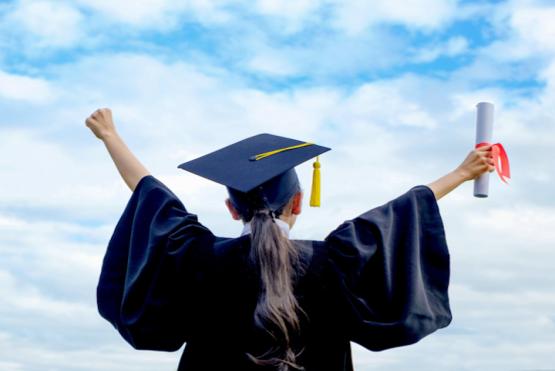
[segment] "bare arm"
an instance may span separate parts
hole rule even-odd
[[[491,146],[483,146],[470,152],[462,163],[453,171],[427,185],[433,192],[437,200],[446,195],[466,181],[472,180],[478,177],[487,171],[492,172],[494,169],[494,165],[491,154]]]
[[[103,141],[113,161],[121,176],[130,189],[133,192],[137,185],[142,178],[150,173],[134,155],[127,146],[115,130],[115,126],[113,122],[111,110],[107,108],[103,108],[97,110],[86,119],[86,126],[89,127],[96,137]]]

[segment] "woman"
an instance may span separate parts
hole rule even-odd
[[[101,315],[113,324],[124,338],[136,349],[175,351],[187,343],[178,370],[352,370],[350,340],[372,350],[380,350],[414,343],[432,332],[449,324],[451,319],[448,297],[449,257],[441,218],[436,201],[464,182],[494,169],[489,146],[473,150],[457,169],[427,186],[417,186],[395,199],[342,224],[322,241],[288,240],[288,233],[302,209],[302,193],[293,167],[328,150],[324,147],[269,135],[255,136],[184,164],[179,167],[226,185],[230,196],[226,204],[233,218],[246,224],[239,238],[216,237],[189,212],[171,191],[149,173],[130,151],[116,132],[110,109],[96,110],[85,123],[105,145],[122,177],[133,193],[108,245],[97,290],[98,307]]]

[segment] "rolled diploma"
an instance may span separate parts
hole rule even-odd
[[[479,102],[477,106],[476,135],[476,144],[484,142],[491,143],[492,139],[494,106],[492,103],[484,102]],[[486,172],[474,180],[474,196],[482,198],[488,197],[489,183],[489,172]]]

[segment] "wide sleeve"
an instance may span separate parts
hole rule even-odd
[[[111,323],[132,346],[138,349],[167,350],[178,350],[193,330],[195,315],[199,310],[199,300],[210,259],[214,237],[211,232],[199,223],[196,216],[188,212],[176,196],[161,182],[149,175],[141,178],[116,226],[106,251],[97,288],[97,303],[100,314]]]
[[[342,321],[351,340],[371,350],[380,350],[415,343],[425,336],[448,325],[451,320],[448,293],[450,262],[443,224],[435,197],[430,188],[422,185],[417,186],[395,199],[342,224],[326,238],[329,265],[338,284],[339,301],[342,308]]]

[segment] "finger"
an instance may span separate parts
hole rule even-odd
[[[481,160],[485,162],[492,162],[494,161],[493,156],[491,156],[487,154],[481,154],[480,157]]]
[[[479,152],[488,152],[492,150],[492,145],[488,145],[486,146],[482,146],[476,149]]]
[[[492,158],[488,156],[481,155],[479,158],[480,158],[480,162],[483,164],[489,164],[494,165],[493,158]]]
[[[94,125],[98,125],[98,121],[95,119],[91,117],[90,117],[86,119],[86,122],[85,120],[87,126]]]
[[[112,116],[111,110],[108,108],[103,108],[101,111],[102,117],[107,118],[105,119],[110,120]]]

